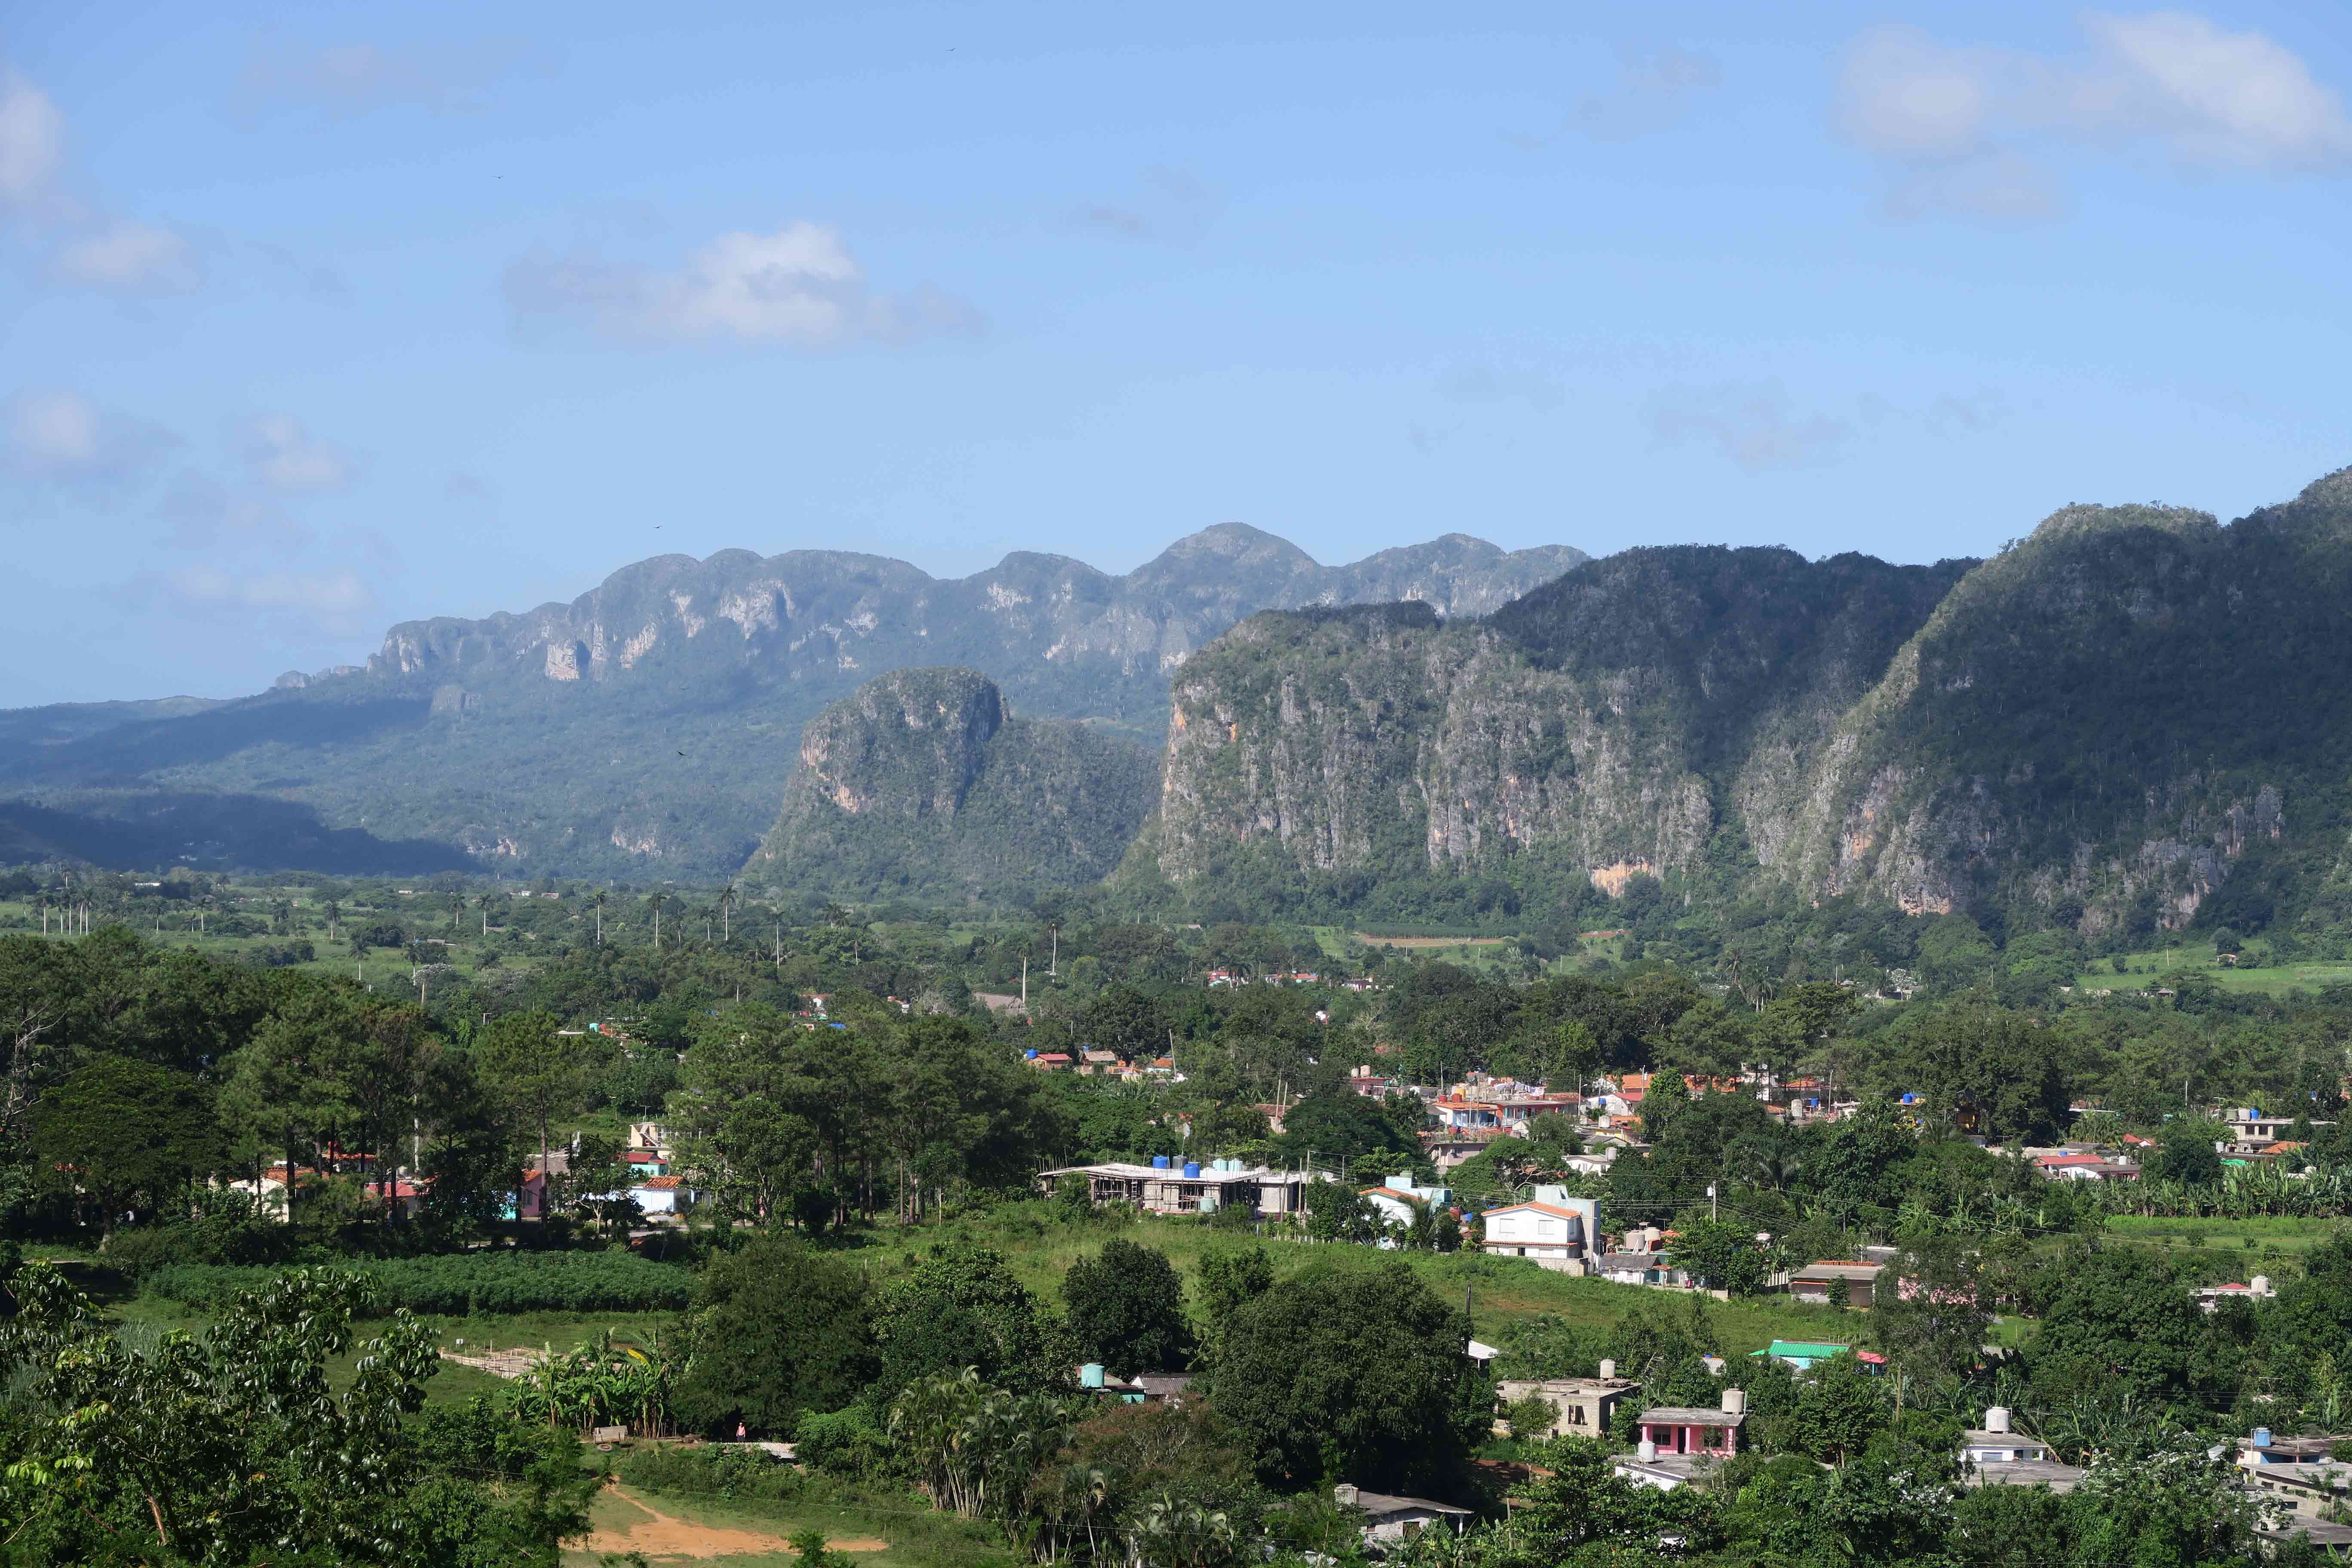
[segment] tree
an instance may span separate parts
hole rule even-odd
[[[1212,1339],[1223,1331],[1237,1310],[1270,1288],[1275,1279],[1272,1258],[1263,1246],[1251,1246],[1208,1250],[1200,1259],[1195,1275],[1195,1289]]]
[[[2214,1124],[2191,1114],[2167,1121],[2160,1131],[2158,1152],[2148,1162],[2145,1174],[2150,1179],[2177,1182],[2189,1185],[2210,1185],[2219,1183],[2223,1169],[2215,1143],[2219,1132]]]
[[[1977,1364],[1994,1320],[1977,1247],[1949,1238],[1910,1243],[1880,1272],[1872,1310],[1874,1336],[1904,1371],[1927,1383],[1969,1373]]]
[[[2081,1246],[2052,1268],[2057,1282],[2038,1330],[2022,1352],[2039,1394],[2053,1403],[2083,1394],[2126,1394],[2161,1404],[2185,1401],[2199,1370],[2205,1325],[2197,1305],[2168,1258],[2136,1248]]]
[[[1080,1354],[1120,1375],[1178,1370],[1185,1364],[1193,1342],[1183,1311],[1181,1279],[1162,1252],[1120,1238],[1113,1238],[1095,1258],[1076,1259],[1066,1273],[1063,1294],[1071,1332]]]
[[[1802,1385],[1795,1409],[1784,1426],[1794,1447],[1814,1458],[1838,1465],[1859,1452],[1874,1434],[1888,1426],[1890,1412],[1882,1382],[1855,1355],[1846,1352],[1816,1369],[1811,1378]]]
[[[551,1121],[578,1109],[584,1100],[605,1050],[602,1035],[563,1032],[552,1014],[532,1012],[500,1016],[478,1036],[473,1049],[478,1068],[488,1087],[506,1102],[520,1123],[536,1131],[542,1182],[547,1174]],[[546,1205],[541,1203],[541,1222],[546,1218]]]
[[[849,1404],[876,1373],[869,1291],[863,1271],[785,1237],[761,1237],[740,1250],[716,1256],[702,1274],[687,1325],[688,1368],[674,1392],[672,1405],[681,1424],[713,1436],[730,1436],[739,1421],[758,1435],[789,1435],[803,1411],[830,1412]]]
[[[195,1174],[218,1169],[226,1154],[209,1089],[189,1075],[119,1056],[97,1056],[69,1076],[43,1100],[35,1110],[32,1144],[44,1178],[90,1201],[99,1210],[102,1238],[111,1238],[118,1217],[127,1207],[160,1208]]]
[[[487,1482],[446,1468],[453,1457],[417,1442],[407,1426],[440,1364],[429,1326],[398,1311],[347,1373],[331,1378],[330,1362],[354,1348],[349,1324],[366,1299],[360,1277],[326,1270],[293,1269],[238,1300],[201,1337],[173,1331],[135,1352],[49,1265],[24,1266],[8,1284],[18,1310],[0,1330],[0,1376],[26,1376],[30,1387],[10,1417],[11,1466],[0,1488],[0,1522],[13,1559],[29,1563],[513,1563],[555,1568],[562,1538],[584,1531],[595,1479],[580,1468],[578,1443],[567,1434],[535,1435],[525,1447],[534,1459]]]
[[[1765,1258],[1755,1243],[1753,1230],[1732,1220],[1701,1220],[1683,1225],[1672,1252],[1675,1263],[1709,1287],[1725,1289],[1738,1296],[1759,1293],[1768,1272]]]
[[[353,1121],[353,1077],[365,1031],[362,992],[346,983],[308,985],[296,992],[262,1024],[248,1045],[237,1052],[222,1104],[226,1112],[261,1138],[276,1137],[285,1155],[285,1216],[290,1225],[297,1217],[300,1142],[317,1141],[329,1128]]]
[[[1207,1380],[1213,1402],[1242,1435],[1260,1476],[1272,1484],[1296,1485],[1344,1479],[1391,1491],[1448,1485],[1491,1416],[1491,1398],[1466,1355],[1467,1321],[1436,1299],[1409,1266],[1398,1261],[1370,1271],[1312,1268],[1274,1285],[1235,1310],[1213,1345]]]
[[[971,1367],[984,1383],[1021,1393],[1065,1387],[1075,1362],[1062,1332],[1047,1319],[1035,1297],[1016,1280],[1001,1256],[983,1247],[938,1247],[911,1271],[884,1285],[876,1302],[875,1332],[881,1366],[876,1393],[886,1399],[921,1378]]]

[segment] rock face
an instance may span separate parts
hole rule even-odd
[[[92,790],[121,805],[193,792],[250,804],[261,822],[275,803],[308,806],[324,826],[460,849],[478,868],[509,874],[717,880],[733,873],[760,842],[796,756],[802,724],[880,673],[950,665],[983,671],[1024,714],[1083,719],[1155,753],[1165,725],[1168,673],[1244,616],[1265,607],[1411,595],[1452,616],[1487,612],[1584,559],[1565,545],[1509,553],[1461,534],[1328,568],[1272,534],[1227,523],[1184,539],[1136,572],[1115,577],[1065,557],[1021,552],[971,578],[940,582],[904,563],[835,551],[657,557],[623,569],[575,601],[474,620],[443,618],[396,625],[367,667],[286,678],[273,691],[220,705],[113,704],[0,715],[0,798]]]
[[[1614,894],[1642,871],[1707,899],[1781,887],[1812,900],[1853,894],[1924,912],[1958,910],[2142,933],[2205,919],[2258,931],[2276,919],[2343,925],[2352,913],[2352,469],[2226,528],[2203,513],[2163,507],[2065,508],[1993,561],[1899,568],[1855,555],[1811,563],[1783,551],[1639,550],[1587,565],[1473,624],[1402,611],[1260,615],[1186,664],[1174,681],[1162,801],[1126,869],[1197,890],[1225,875],[1333,902],[1391,878],[1470,877],[1558,889],[1569,877]]]
[[[820,891],[845,898],[1002,899],[1030,890],[1098,880],[1140,826],[1156,794],[1157,760],[1127,742],[1094,734],[1076,721],[1014,719],[995,684],[972,670],[928,668],[884,675],[828,709],[803,731],[800,761],[776,820],[742,873],[744,881],[778,891]]]
[[[1284,540],[1231,522],[1191,535],[1127,576],[1113,576],[1066,557],[1019,552],[974,577],[940,582],[902,562],[836,552],[795,552],[769,558],[730,550],[706,559],[663,556],[628,566],[575,602],[474,621],[446,618],[394,626],[368,669],[378,679],[517,688],[584,686],[608,693],[665,692],[679,679],[743,679],[837,695],[873,674],[945,660],[990,670],[1024,709],[1122,721],[1155,733],[1163,718],[1167,673],[1243,617],[1262,608],[1412,598],[1447,616],[1485,614],[1586,559],[1567,546],[1508,552],[1459,533],[1340,567],[1323,567]]]
[[[1635,551],[1589,565],[1474,624],[1444,624],[1421,606],[1257,616],[1188,664],[1174,681],[1161,809],[1141,851],[1177,885],[1212,876],[1234,857],[1277,859],[1326,879],[1564,871],[1616,891],[1633,872],[1695,872],[1727,815],[1758,804],[1779,808],[1776,781],[1804,773],[1820,735],[1878,676],[1968,563],[1902,568],[1853,555],[1813,564],[1788,551],[1690,548]]]

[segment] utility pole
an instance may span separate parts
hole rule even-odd
[[[1024,955],[1023,962],[1021,983],[1021,1010],[1024,1019],[1027,1016],[1027,981],[1028,961]]]
[[[1058,921],[1055,921],[1049,927],[1052,940],[1049,959],[1049,978],[1057,980],[1058,929]]]

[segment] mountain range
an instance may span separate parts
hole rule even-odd
[[[1337,569],[1234,524],[1196,534],[1125,578],[1034,554],[953,583],[871,557],[820,552],[641,562],[568,606],[395,626],[367,668],[299,679],[238,702],[89,705],[0,714],[0,851],[160,859],[163,848],[332,868],[444,865],[636,881],[735,879],[761,895],[992,900],[1099,880],[1126,909],[1213,917],[1517,921],[1649,888],[1690,905],[1801,908],[1841,899],[2116,943],[2200,922],[2294,934],[2352,953],[2352,468],[2229,524],[2186,507],[2069,505],[1990,559],[1914,565],[1764,548],[1657,546],[1590,561],[1565,547],[1510,554],[1458,535]]]
[[[1024,717],[1069,719],[1156,751],[1166,723],[1168,673],[1246,616],[1271,607],[1415,600],[1449,617],[1486,614],[1586,559],[1567,545],[1508,552],[1458,532],[1333,568],[1260,530],[1228,522],[1187,537],[1132,573],[1114,576],[1067,558],[1019,552],[975,576],[940,581],[900,561],[834,551],[656,557],[622,569],[575,601],[478,619],[446,617],[395,625],[365,666],[282,677],[271,690],[240,700],[61,705],[0,714],[0,856],[151,866],[172,858],[352,871],[461,868],[507,875],[717,882],[741,868],[776,816],[810,720],[878,673],[945,665],[979,670]]]

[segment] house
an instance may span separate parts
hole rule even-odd
[[[1429,1500],[1374,1493],[1344,1484],[1333,1488],[1333,1501],[1341,1507],[1361,1509],[1367,1517],[1362,1533],[1366,1543],[1407,1541],[1433,1525],[1441,1525],[1459,1533],[1474,1517],[1470,1510]]]
[[[1639,1419],[1639,1438],[1645,1458],[1666,1455],[1693,1455],[1728,1458],[1739,1450],[1745,1420],[1746,1392],[1738,1388],[1727,1388],[1722,1392],[1720,1408],[1658,1406],[1643,1411]]]
[[[1384,1223],[1409,1227],[1417,1211],[1427,1205],[1444,1205],[1451,1200],[1450,1189],[1441,1186],[1418,1186],[1408,1173],[1389,1178],[1382,1185],[1363,1189],[1360,1192]]]
[[[1064,1176],[1086,1177],[1094,1204],[1129,1203],[1154,1214],[1211,1213],[1220,1208],[1241,1206],[1266,1218],[1302,1213],[1305,1192],[1312,1178],[1306,1173],[1245,1166],[1242,1161],[1182,1162],[1159,1155],[1149,1165],[1120,1162],[1056,1168],[1041,1173],[1037,1178],[1041,1192],[1051,1194]]]
[[[640,1211],[649,1218],[665,1215],[682,1216],[695,1205],[701,1195],[687,1184],[687,1177],[672,1174],[650,1176],[642,1183],[628,1189],[629,1195],[635,1200]]]
[[[1788,1289],[1793,1299],[1813,1304],[1830,1304],[1833,1300],[1840,1305],[1864,1310],[1874,1304],[1875,1282],[1885,1265],[1862,1261],[1832,1259],[1810,1264],[1791,1276]]]
[[[2190,1293],[2203,1313],[2210,1315],[2222,1301],[2232,1300],[2264,1300],[2273,1298],[2276,1293],[2268,1276],[2255,1275],[2249,1282],[2232,1282],[2193,1289]]]
[[[1486,1152],[1509,1135],[1496,1131],[1433,1132],[1420,1135],[1423,1154],[1439,1173],[1443,1173]]]
[[[2040,1440],[2014,1431],[2010,1409],[1993,1405],[1985,1412],[1985,1427],[1963,1431],[1960,1458],[1964,1467],[1984,1464],[2049,1460],[2053,1457],[2050,1448]]]
[[[1109,1074],[1122,1066],[1116,1052],[1103,1049],[1085,1049],[1078,1053],[1079,1065],[1078,1071],[1081,1075]]]
[[[1583,1276],[1589,1270],[1598,1236],[1599,1203],[1596,1199],[1578,1198],[1557,1203],[1536,1201],[1485,1210],[1483,1251],[1488,1256],[1526,1258],[1550,1270]]]
[[[1042,1071],[1054,1071],[1066,1069],[1072,1065],[1071,1058],[1067,1054],[1057,1052],[1041,1053],[1031,1047],[1024,1053],[1029,1065]]]
[[[2092,1182],[2137,1179],[2139,1173],[2137,1166],[2092,1152],[2067,1152],[2040,1157],[2034,1163],[2047,1179]]]
[[[666,1154],[673,1146],[669,1129],[664,1122],[649,1120],[642,1120],[630,1122],[627,1141],[633,1147]]]
[[[628,1166],[633,1176],[656,1176],[669,1173],[667,1158],[662,1153],[652,1149],[634,1148],[624,1151],[621,1157],[624,1163]]]
[[[2297,1119],[2296,1115],[2265,1114],[2260,1107],[2229,1107],[2220,1110],[2221,1136],[2217,1146],[2224,1146],[2224,1152],[2242,1153],[2259,1152],[2285,1138]],[[2313,1128],[2333,1126],[2334,1121],[2315,1120],[2306,1123]]]
[[[1767,1348],[1749,1352],[1752,1358],[1781,1360],[1802,1373],[1842,1354],[1852,1352],[1867,1367],[1874,1370],[1884,1368],[1887,1360],[1883,1354],[1868,1351],[1857,1351],[1850,1344],[1830,1342],[1793,1342],[1775,1340]]]
[[[1505,1379],[1497,1384],[1497,1399],[1504,1404],[1516,1404],[1531,1396],[1542,1397],[1553,1406],[1556,1415],[1549,1430],[1540,1433],[1514,1430],[1513,1436],[1595,1436],[1606,1434],[1620,1405],[1639,1395],[1641,1384],[1615,1376],[1615,1363],[1604,1359],[1600,1364],[1600,1376],[1594,1378]]]

